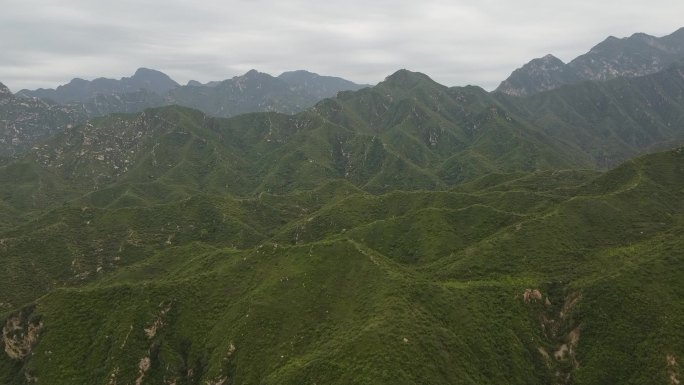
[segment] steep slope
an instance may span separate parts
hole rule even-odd
[[[545,213],[504,229],[501,233],[456,254],[450,263],[443,259],[430,269],[456,279],[480,279],[484,276],[544,276],[548,283],[541,291],[550,297],[550,304],[537,307],[537,315],[547,336],[555,338],[558,344],[554,348],[560,372],[569,375],[566,383],[595,384],[616,381],[623,383],[669,383],[677,369],[666,360],[681,357],[682,336],[675,326],[683,321],[684,307],[679,297],[684,289],[680,277],[684,270],[681,233],[684,229],[684,149],[646,156],[622,165],[580,188],[574,196]],[[550,357],[554,357],[553,351],[547,350]]]
[[[647,75],[661,71],[675,64],[684,62],[684,27],[667,36],[658,38],[642,33],[637,33],[627,38],[618,39],[612,36],[592,48],[589,52],[574,59],[566,65],[551,55],[539,59],[535,59],[513,72],[495,91],[505,94],[523,96],[560,87],[565,84],[572,84],[587,80],[603,81],[620,77],[634,77]]]
[[[459,183],[474,176],[498,170],[529,170],[587,165],[581,154],[570,151],[560,142],[546,136],[516,119],[505,110],[498,101],[478,87],[454,88],[450,89],[435,82],[423,74],[400,70],[375,87],[352,93],[341,93],[338,97],[319,104],[313,109],[328,120],[349,129],[359,130],[373,138],[380,138],[387,147],[418,168],[431,173],[446,184]],[[361,168],[354,164],[352,156],[345,166],[352,170]]]
[[[582,80],[575,72],[559,59],[554,56],[549,54],[541,58],[534,59],[522,67],[517,69],[505,80],[500,84],[496,91],[506,94],[516,96],[525,96],[557,88],[561,85],[576,83]]]
[[[612,36],[595,46],[586,54],[572,60],[568,66],[583,79],[602,81],[622,76],[627,77],[641,76],[660,71],[675,63],[681,63],[684,58],[684,27],[669,35],[659,38],[642,33],[636,33],[627,38],[619,39]]]
[[[555,138],[577,145],[581,151],[589,155],[599,167],[612,166],[654,147],[667,147],[684,141],[684,67],[673,67],[667,70],[647,76],[628,79],[616,79],[605,82],[586,82],[522,98],[509,97],[500,94],[496,97],[513,114],[535,126],[543,128],[544,132]]]

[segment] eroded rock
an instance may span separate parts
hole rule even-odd
[[[6,320],[2,330],[3,343],[5,352],[11,359],[22,360],[31,354],[33,348],[38,341],[44,324],[38,315],[34,313],[35,306],[31,306],[20,311],[12,315]]]

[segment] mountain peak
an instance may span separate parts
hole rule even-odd
[[[255,69],[250,69],[250,70],[246,72],[243,76],[244,77],[254,77],[259,76],[264,74],[260,72]]]
[[[411,87],[416,85],[421,82],[426,82],[437,84],[428,76],[424,74],[419,72],[415,72],[404,69],[401,69],[384,79],[383,83],[386,84],[398,86]]]
[[[268,78],[269,79],[274,78],[269,74],[257,71],[256,69],[251,69],[244,74],[240,76],[237,76],[233,78],[235,80],[246,81],[263,80]]]
[[[561,65],[565,64],[562,60],[551,54],[548,54],[538,59],[539,60],[546,63],[555,64],[561,64]]]
[[[134,74],[130,79],[137,81],[148,81],[161,82],[169,84],[173,83],[177,86],[178,84],[167,75],[161,71],[145,68],[138,68]]]
[[[142,67],[137,69],[132,77],[133,78],[144,77],[157,76],[161,76],[168,77],[167,75],[160,71]]]
[[[140,88],[152,91],[160,94],[164,94],[170,90],[179,86],[180,85],[164,73],[156,70],[145,68],[138,68],[131,78],[122,78],[121,83],[125,86],[130,86],[134,88]]]
[[[12,95],[12,94],[8,87],[6,87],[1,81],[0,83],[0,96],[7,96]]]

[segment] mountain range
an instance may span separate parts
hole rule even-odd
[[[67,106],[63,106],[40,99],[27,99],[16,97],[4,84],[0,83],[0,157],[6,157],[25,152],[40,140],[63,129],[68,126],[83,122],[87,118],[82,113]]]
[[[247,112],[272,111],[287,113],[300,112],[324,98],[334,96],[338,91],[355,90],[366,87],[337,77],[323,76],[303,70],[284,73],[277,77],[251,70],[245,74],[228,80],[211,82],[204,84],[191,80],[186,86],[181,86],[165,74],[155,70],[139,68],[132,77],[125,77],[120,80],[101,78],[90,81],[77,78],[54,89],[22,90],[16,94],[21,97],[43,99],[82,110],[90,117],[104,116],[111,113],[122,112],[126,113],[139,112],[147,108],[176,104],[199,109],[208,114],[219,117],[228,117]]]
[[[39,140],[31,136],[0,162],[0,346],[0,384],[208,385],[249,384],[651,384],[677,385],[684,376],[684,281],[684,67],[673,65],[648,75],[579,82],[521,97],[474,86],[447,88],[421,73],[401,69],[374,86],[340,92],[351,84],[298,71],[274,77],[254,71],[223,82],[175,86],[162,95],[148,88],[94,96],[120,102],[166,100],[154,108],[87,118],[82,101],[50,102],[0,88],[0,116],[23,116],[42,132]],[[198,104],[193,107],[165,104],[172,97]],[[141,84],[135,75],[116,85]]]
[[[655,73],[666,69],[672,65],[684,63],[684,27],[669,35],[660,38],[641,33],[636,33],[629,37],[620,39],[611,36],[594,47],[588,52],[565,64],[561,60],[550,54],[541,58],[535,59],[516,70],[505,80],[500,84],[496,91],[512,95],[528,95],[557,88],[563,85],[577,83],[588,80],[602,81],[622,77],[636,77]]]

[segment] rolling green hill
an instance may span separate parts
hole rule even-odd
[[[642,157],[603,175],[578,174],[570,186],[565,176],[546,173],[516,176],[480,190],[465,185],[467,191],[367,193],[345,184],[283,196],[265,194],[253,199],[220,199],[200,195],[163,205],[123,209],[114,202],[96,208],[93,195],[2,235],[5,255],[45,253],[24,277],[53,276],[46,295],[29,302],[37,280],[3,279],[3,293],[16,292],[12,310],[7,308],[11,352],[21,358],[22,347],[32,346],[30,358],[0,360],[5,383],[22,383],[27,378],[50,379],[50,383],[126,383],[141,379],[141,383],[268,383],[550,383],[601,384],[618,378],[624,383],[643,383],[646,378],[668,383],[667,357],[681,357],[684,337],[678,327],[683,322],[681,233],[684,223],[684,149]],[[530,179],[547,188],[525,189]]]

